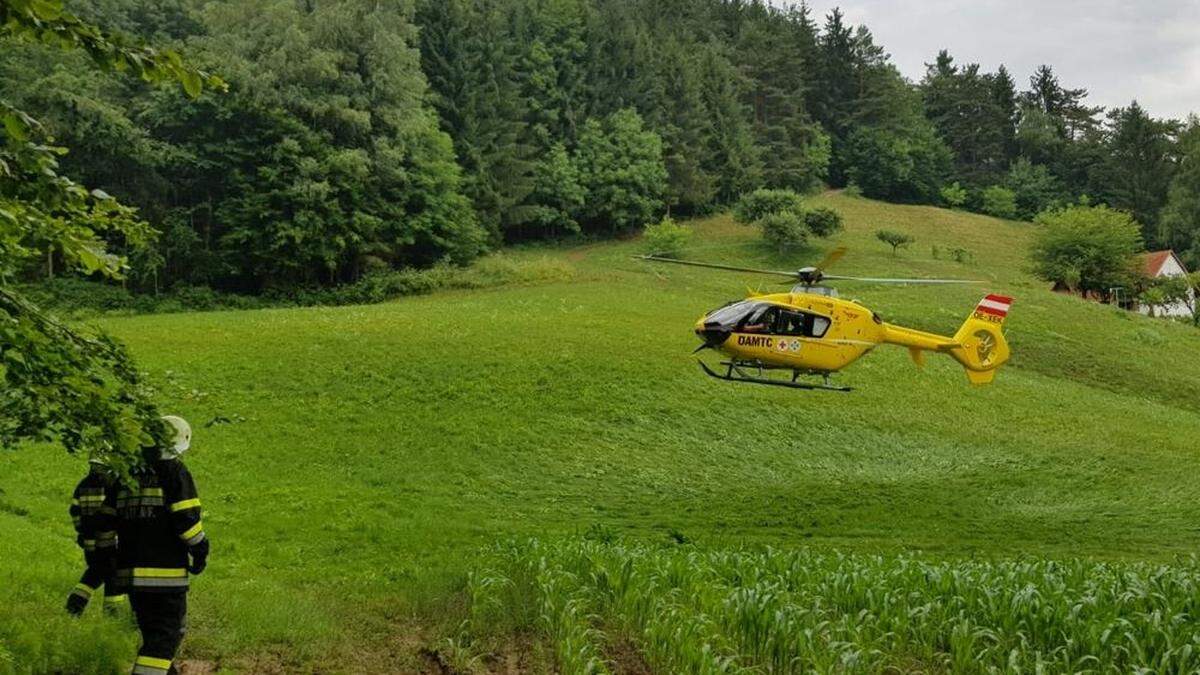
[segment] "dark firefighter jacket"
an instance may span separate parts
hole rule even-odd
[[[77,542],[84,553],[86,568],[73,593],[88,599],[96,589],[109,582],[115,568],[117,536],[116,529],[116,512],[113,500],[115,493],[112,481],[106,476],[101,468],[94,466],[75,488],[69,512],[77,535]]]
[[[188,549],[206,538],[201,521],[201,506],[192,475],[178,458],[153,461],[139,476],[137,486],[118,489],[113,500],[117,514],[117,535],[118,541],[116,583],[124,590],[164,592],[185,592],[188,587]]]

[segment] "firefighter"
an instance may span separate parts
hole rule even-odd
[[[104,609],[109,612],[114,611],[125,598],[124,593],[117,590],[112,582],[116,561],[116,512],[108,497],[113,491],[113,483],[103,463],[98,460],[90,460],[88,473],[75,488],[69,511],[77,534],[77,542],[84,554],[85,569],[79,582],[68,597],[65,610],[76,616],[82,614],[95,591],[103,585],[105,591]]]
[[[133,668],[134,675],[164,675],[177,672],[172,662],[184,636],[186,625],[186,601],[190,574],[199,574],[206,568],[209,545],[201,521],[201,505],[192,476],[178,457],[190,447],[191,429],[181,417],[168,416],[163,418],[175,431],[174,444],[166,449],[147,449],[146,467],[138,473],[136,486],[119,490],[115,497],[118,548],[115,583],[129,592],[129,601],[142,637],[142,644]]]

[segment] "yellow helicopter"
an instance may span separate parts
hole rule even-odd
[[[702,342],[695,352],[710,348],[729,356],[719,373],[700,360],[701,367],[708,376],[724,380],[807,389],[850,391],[849,387],[832,385],[830,375],[843,369],[879,345],[892,344],[907,347],[915,364],[923,365],[925,351],[946,353],[963,366],[970,382],[977,385],[991,383],[998,368],[1008,360],[1011,352],[1001,329],[1013,299],[992,293],[983,298],[952,338],[887,323],[874,312],[855,301],[839,299],[835,288],[818,285],[825,279],[911,284],[948,284],[979,283],[966,280],[869,278],[829,275],[822,271],[845,255],[844,247],[832,251],[822,263],[792,272],[739,267],[655,256],[637,256],[641,260],[787,277],[797,282],[788,293],[754,294],[744,300],[732,302],[703,315],[693,329]],[[821,384],[801,381],[800,376],[821,376]],[[790,372],[790,379],[770,377],[772,371]]]

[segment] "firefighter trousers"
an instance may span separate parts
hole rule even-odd
[[[142,637],[142,644],[132,672],[136,675],[167,675],[178,672],[172,663],[186,631],[186,606],[187,594],[183,592],[147,592],[135,590],[129,594],[130,604]]]

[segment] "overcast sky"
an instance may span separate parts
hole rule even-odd
[[[916,82],[941,48],[948,49],[958,63],[978,62],[987,72],[1005,64],[1021,89],[1025,89],[1032,71],[1043,62],[1051,65],[1065,87],[1089,89],[1092,105],[1123,106],[1135,98],[1156,117],[1182,117],[1191,111],[1200,112],[1200,0],[810,0],[809,4],[819,25],[828,11],[839,5],[851,24],[865,23],[904,75]],[[778,5],[792,4],[784,0],[773,0]]]

